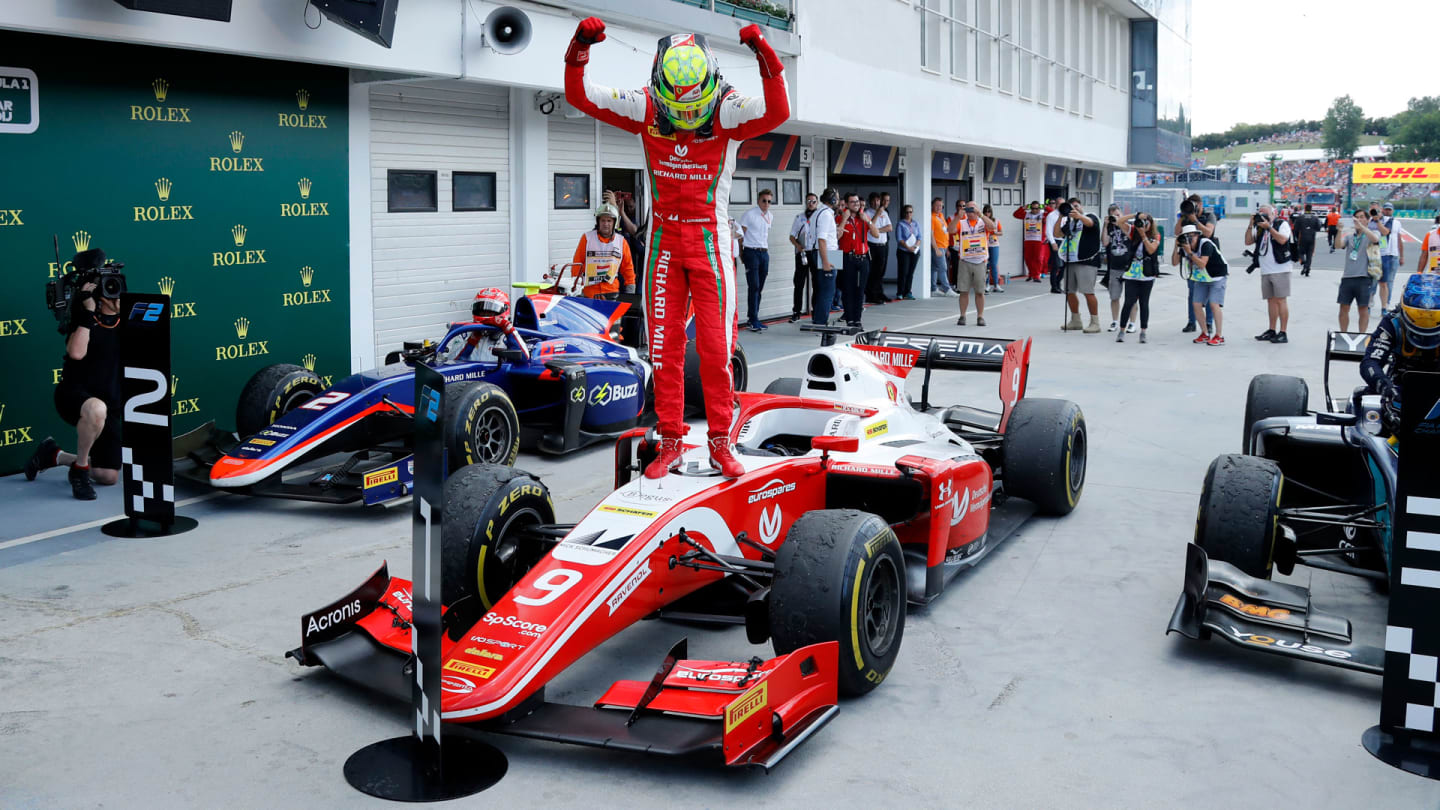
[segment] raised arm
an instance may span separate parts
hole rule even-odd
[[[590,47],[606,38],[604,23],[599,18],[590,17],[581,21],[565,57],[565,94],[567,102],[585,114],[630,133],[640,133],[647,124],[649,108],[647,94],[642,90],[617,90],[590,82],[586,72]]]
[[[719,124],[729,137],[738,140],[750,139],[771,131],[786,121],[790,115],[788,93],[783,74],[783,65],[773,49],[763,36],[758,25],[752,23],[741,29],[739,35],[741,43],[749,47],[756,56],[762,81],[763,97],[742,97],[739,93],[731,93],[721,101],[717,112]]]

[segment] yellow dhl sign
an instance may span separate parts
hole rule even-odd
[[[1354,183],[1440,183],[1440,163],[1356,163],[1352,165],[1352,179]]]
[[[368,489],[397,481],[398,479],[398,469],[394,467],[366,474],[364,478],[364,488]]]

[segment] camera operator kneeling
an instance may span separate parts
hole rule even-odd
[[[74,497],[81,500],[95,500],[96,494],[92,482],[110,486],[118,481],[121,462],[120,414],[116,406],[119,401],[118,348],[119,300],[95,294],[96,283],[92,282],[80,287],[72,328],[68,335],[61,381],[55,389],[54,400],[57,412],[63,420],[77,428],[77,451],[73,454],[63,451],[51,436],[45,439],[25,466],[26,478],[32,481],[41,470],[63,465],[69,465],[69,479]]]

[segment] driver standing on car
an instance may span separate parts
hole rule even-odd
[[[1381,395],[1388,404],[1387,410],[1399,413],[1401,393],[1397,380],[1403,371],[1440,371],[1440,276],[1433,274],[1417,274],[1411,276],[1404,289],[1399,307],[1385,314],[1371,336],[1359,370],[1371,392]]]
[[[707,419],[711,464],[729,478],[745,472],[733,455],[728,435],[734,406],[731,360],[735,337],[736,310],[734,268],[729,252],[730,235],[725,212],[739,143],[773,130],[790,116],[782,63],[754,23],[741,28],[738,39],[755,53],[763,83],[763,98],[743,97],[722,79],[703,34],[678,34],[660,38],[648,89],[615,90],[591,82],[586,74],[591,46],[605,39],[605,23],[594,16],[581,21],[565,57],[566,101],[584,113],[641,137],[652,187],[652,226],[645,271],[647,308],[660,442],[656,459],[645,470],[646,478],[663,478],[682,456],[687,305],[693,305]]]
[[[619,218],[619,211],[613,204],[603,203],[596,209],[596,228],[582,236],[572,259],[572,276],[584,276],[583,296],[615,301],[621,289],[619,279],[623,278],[625,293],[635,293],[635,272],[628,242],[616,234],[616,224]]]
[[[96,283],[87,283],[80,288],[72,329],[67,339],[61,380],[54,392],[55,407],[62,419],[77,428],[77,451],[73,454],[63,451],[51,437],[46,437],[23,467],[26,478],[33,481],[39,472],[57,466],[68,465],[73,497],[80,500],[95,500],[97,496],[92,482],[110,486],[117,482],[121,463],[120,400],[118,326],[119,300],[95,295]],[[105,262],[102,253],[97,264]]]

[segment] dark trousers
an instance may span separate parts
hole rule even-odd
[[[896,296],[913,295],[912,289],[914,275],[918,261],[918,252],[913,252],[897,248],[897,279]]]
[[[753,325],[759,323],[759,314],[761,296],[768,273],[769,256],[767,250],[748,248],[742,248],[741,258],[746,270],[747,292],[747,322]]]
[[[818,264],[818,251],[811,250],[803,253],[795,253],[795,270],[793,278],[793,287],[792,314],[798,316],[807,311],[807,299],[806,294],[812,268]],[[802,257],[806,260],[802,264]]]
[[[889,243],[881,244],[869,243],[870,257],[870,270],[865,292],[866,300],[875,303],[884,302],[885,298],[883,284],[888,262]]]
[[[818,250],[813,252],[817,256],[816,260],[812,260],[811,277],[813,294],[812,299],[812,323],[823,325],[828,324],[828,317],[835,294],[837,272],[833,269],[829,272],[825,272],[818,259]]]
[[[1330,250],[1333,250],[1335,246],[1335,241],[1338,234],[1338,226],[1327,226],[1327,239]]]
[[[1300,240],[1299,247],[1300,256],[1303,263],[1303,268],[1306,273],[1310,272],[1317,240],[1313,238]]]
[[[1050,256],[1050,281],[1052,292],[1059,292],[1063,291],[1063,282],[1065,270],[1065,263],[1058,249],[1051,245]]]
[[[859,322],[863,318],[864,292],[868,279],[869,269],[869,256],[846,253],[844,257],[840,280],[843,302],[843,317],[847,324]]]
[[[1132,308],[1138,303],[1141,329],[1147,329],[1149,316],[1149,301],[1154,281],[1145,281],[1134,279],[1124,279],[1124,298],[1121,310],[1121,323],[1133,322],[1134,318]],[[1118,275],[1114,275],[1111,280],[1112,284],[1122,282]]]

